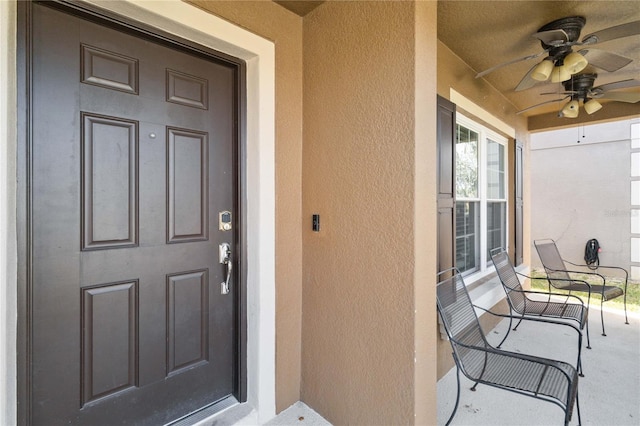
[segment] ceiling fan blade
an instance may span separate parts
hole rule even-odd
[[[536,58],[545,54],[550,50],[545,48],[542,52],[515,59],[504,63],[499,64],[486,70],[479,73],[474,78],[479,78],[505,66],[513,64],[519,62],[527,60]]]
[[[640,93],[632,92],[608,92],[603,94],[603,96],[599,99],[605,99],[617,101],[621,102],[634,103],[640,102]]]
[[[632,62],[633,60],[624,56],[598,49],[583,49],[578,52],[586,58],[590,65],[611,72],[617,71]]]
[[[561,29],[553,29],[555,30],[541,31],[536,33],[531,36],[535,37],[547,45],[554,46],[558,46],[563,44],[569,41],[569,37],[565,31]]]
[[[631,22],[608,28],[586,35],[582,40],[581,44],[594,44],[616,39],[640,34],[640,20]]]
[[[537,64],[532,67],[522,79],[519,83],[514,90],[517,92],[520,91],[526,90],[532,87],[539,82],[531,77],[531,76],[538,64]]]
[[[605,91],[615,90],[640,86],[640,80],[632,79],[626,79],[628,80],[623,80],[615,82],[609,83],[604,84],[593,88],[592,90]]]
[[[567,96],[562,98],[543,102],[524,109],[517,112],[516,114],[518,115],[525,112],[539,107],[550,103],[559,102],[563,101],[571,97]]]

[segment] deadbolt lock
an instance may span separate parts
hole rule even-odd
[[[231,212],[227,211],[221,211],[223,212],[219,212],[219,230],[224,231],[230,231],[232,228],[232,216]]]

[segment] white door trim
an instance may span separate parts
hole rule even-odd
[[[85,0],[96,6],[246,61],[246,95],[246,165],[247,199],[243,200],[247,215],[247,401],[257,412],[259,422],[263,423],[275,416],[275,160],[274,156],[275,136],[275,47],[272,42],[179,0],[146,1],[142,0],[109,1]],[[0,298],[0,312],[6,307],[9,312],[15,312],[17,300],[4,300]],[[17,407],[15,388],[6,395],[7,406]],[[2,57],[15,64],[15,48],[2,51]],[[0,377],[15,372],[15,364],[10,370],[8,364],[0,365]],[[14,128],[15,122],[10,120],[11,114],[3,114],[0,119]],[[15,199],[7,198],[5,207],[15,209]],[[7,342],[8,350],[15,352],[15,342]],[[15,158],[8,158],[9,165],[15,165]],[[15,87],[15,81],[8,80],[8,85]]]
[[[16,19],[17,7],[15,2],[0,1],[0,65],[0,140],[4,142],[0,143],[0,383],[5,383],[5,386],[0,386],[0,424],[16,425],[17,403],[17,384],[16,380],[17,368],[16,337],[17,333],[17,247],[16,224],[16,163],[17,131],[16,120],[17,114],[16,101],[17,97],[16,62]]]

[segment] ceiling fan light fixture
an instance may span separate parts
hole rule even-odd
[[[579,104],[577,100],[572,100],[569,102],[563,107],[562,112],[563,117],[572,118],[577,118],[579,113]]]
[[[577,73],[583,70],[588,64],[587,60],[581,53],[572,52],[567,55],[564,59],[564,66],[567,71],[572,75]]]
[[[594,99],[591,99],[583,104],[585,110],[588,114],[592,114],[602,108],[602,106],[598,101]]]
[[[550,76],[554,68],[553,61],[549,60],[543,60],[535,67],[530,77],[537,81],[546,81]]]
[[[552,71],[551,74],[551,82],[553,83],[557,83],[569,80],[571,78],[571,74],[564,65],[560,65],[562,66],[555,66]]]

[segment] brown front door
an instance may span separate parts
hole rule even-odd
[[[36,4],[32,6],[30,181],[30,272],[27,313],[29,341],[27,375],[28,418],[34,424],[164,424],[233,395],[238,386],[238,276],[233,269],[228,295],[222,289],[228,266],[219,262],[219,245],[229,242],[233,265],[238,265],[237,130],[238,65],[204,57]],[[219,225],[222,216],[232,229]]]

